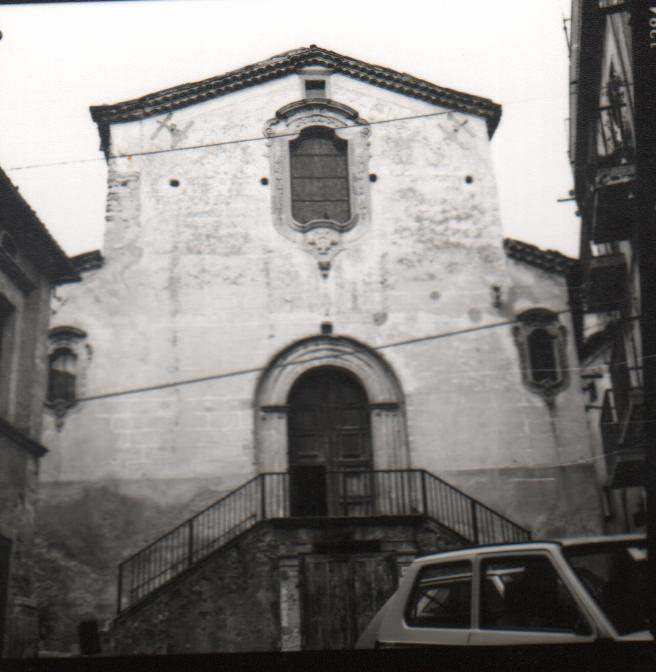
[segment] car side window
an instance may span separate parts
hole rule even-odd
[[[482,629],[527,630],[538,630],[587,634],[591,633],[587,621],[581,614],[574,598],[547,556],[532,555],[530,556],[486,560],[482,563],[481,574],[482,581],[480,623]]]
[[[422,569],[418,575],[407,605],[405,614],[406,622],[409,626],[439,628],[471,628],[471,601],[472,571],[470,561],[431,565]]]

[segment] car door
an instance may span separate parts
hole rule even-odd
[[[472,632],[469,644],[478,645],[542,644],[555,643],[579,643],[595,640],[595,630],[593,621],[568,581],[546,552],[525,552],[482,556],[479,560],[475,612],[475,627]]]
[[[467,645],[472,625],[472,565],[468,559],[450,562],[439,562],[422,565],[404,583],[386,606],[377,639],[380,646],[412,646]]]

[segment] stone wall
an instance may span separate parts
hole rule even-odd
[[[0,266],[0,296],[13,307],[2,327],[0,357],[0,536],[9,555],[8,562],[7,595],[0,595],[0,608],[5,608],[3,623],[5,632],[0,632],[0,655],[7,657],[25,657],[37,655],[37,606],[32,597],[32,554],[39,460],[45,451],[38,441],[40,437],[47,375],[47,333],[50,314],[50,283],[22,250],[17,249],[11,257],[2,252],[7,257]],[[4,233],[6,220],[0,226]]]
[[[400,570],[419,554],[453,549],[463,545],[463,540],[421,516],[413,520],[310,521],[304,522],[279,520],[259,524],[191,570],[184,573],[118,617],[106,637],[115,655],[293,650],[302,648],[303,556],[332,549],[333,555],[357,554],[356,545],[373,542],[379,545],[379,553],[392,553]]]
[[[9,569],[8,599],[6,604],[2,604],[4,596],[0,596],[0,604],[6,608],[4,642],[0,641],[0,651],[7,657],[35,656],[37,640],[37,622],[36,605],[32,600],[32,552],[34,528],[34,513],[37,483],[37,459],[26,450],[0,433],[0,536],[4,539],[9,551],[8,565]]]

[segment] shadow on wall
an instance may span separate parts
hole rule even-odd
[[[121,561],[223,494],[205,491],[176,506],[165,507],[150,499],[125,495],[106,484],[70,484],[42,485],[37,513],[37,524],[34,554],[34,594],[39,610],[40,650],[51,652],[76,652],[78,640],[77,629],[79,621],[92,617],[98,620],[102,629],[116,613],[117,568]]]

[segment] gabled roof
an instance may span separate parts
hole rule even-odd
[[[54,284],[79,281],[80,277],[67,256],[60,247],[5,173],[0,168],[0,224],[12,237],[23,254],[32,261],[39,270]]]
[[[528,264],[545,271],[565,276],[578,266],[578,261],[567,256],[555,250],[542,250],[536,246],[513,239],[507,238],[503,242],[504,251],[509,258]]]
[[[102,127],[109,123],[139,120],[204,101],[294,73],[305,66],[321,66],[341,74],[393,91],[458,111],[477,115],[486,119],[490,136],[494,133],[501,117],[501,107],[488,99],[437,86],[431,83],[385,67],[371,64],[312,45],[283,53],[219,76],[170,88],[135,99],[110,105],[94,106],[90,108],[92,119]]]

